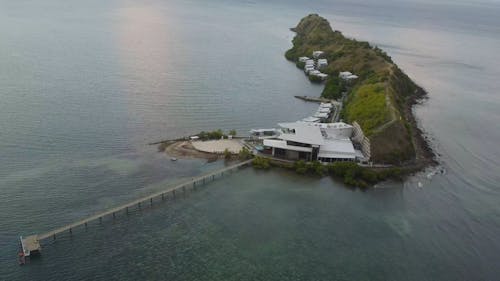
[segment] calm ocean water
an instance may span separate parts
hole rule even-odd
[[[229,1],[173,0],[123,1],[14,1],[0,0],[0,280],[465,280],[498,280],[500,255],[500,99],[498,95],[500,71],[500,3],[492,1],[459,2],[401,1]],[[313,11],[321,14],[346,35],[369,41],[385,49],[416,82],[428,90],[430,98],[414,110],[435,148],[445,174],[431,176],[432,170],[416,175],[404,183],[384,183],[369,191],[352,190],[331,179],[302,178],[284,171],[257,172],[249,168],[214,182],[183,199],[98,224],[44,244],[42,257],[21,268],[16,262],[17,236],[42,232],[149,193],[179,181],[224,166],[224,162],[208,163],[197,160],[171,161],[146,143],[217,128],[238,130],[242,134],[254,127],[272,127],[278,122],[305,118],[316,106],[293,99],[293,95],[319,95],[321,87],[311,84],[283,55],[294,35],[289,30],[300,18]]]

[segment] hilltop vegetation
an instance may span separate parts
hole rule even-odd
[[[386,96],[384,90],[384,85],[381,83],[376,83],[374,84],[366,84],[359,87],[354,95],[350,95],[346,103],[345,116],[350,120],[357,120],[357,121],[363,129],[366,136],[370,136],[376,128],[390,121],[390,114],[386,102]]]
[[[420,133],[411,111],[411,107],[417,99],[426,95],[425,91],[417,85],[393,63],[392,58],[379,48],[371,46],[368,42],[359,41],[344,37],[341,32],[333,30],[327,20],[314,14],[303,18],[293,30],[297,33],[293,40],[293,47],[285,53],[287,59],[296,62],[300,56],[310,56],[313,51],[319,50],[324,51],[330,65],[322,71],[330,75],[321,96],[327,98],[340,99],[343,91],[347,91],[343,115],[346,121],[359,123],[365,134],[370,139],[372,159],[376,162],[380,163],[401,164],[411,162],[417,158],[418,153],[423,154],[424,158],[432,158],[432,153],[428,148]],[[359,76],[355,83],[347,86],[337,77],[340,71],[349,71]]]

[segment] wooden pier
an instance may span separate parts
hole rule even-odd
[[[32,252],[41,250],[40,241],[50,238],[56,239],[57,235],[67,232],[71,234],[74,229],[80,226],[85,226],[89,223],[97,220],[102,221],[102,218],[106,216],[113,216],[113,219],[119,212],[124,212],[128,214],[129,210],[134,207],[141,208],[141,204],[147,205],[148,203],[152,206],[155,198],[161,198],[162,202],[170,194],[174,199],[176,196],[176,191],[181,190],[183,194],[190,188],[195,189],[196,185],[203,184],[206,182],[215,180],[217,176],[221,176],[225,173],[233,171],[250,164],[254,159],[250,159],[224,168],[192,179],[162,191],[141,198],[120,206],[102,212],[89,217],[42,234],[31,235],[25,238],[20,238],[23,251],[27,250]]]

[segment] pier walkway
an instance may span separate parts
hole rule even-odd
[[[170,192],[173,198],[175,198],[177,190],[181,190],[185,193],[187,188],[191,187],[193,190],[197,184],[204,183],[209,180],[214,180],[217,176],[222,175],[227,172],[230,172],[251,163],[254,159],[250,159],[224,168],[192,179],[164,190],[138,199],[123,205],[110,209],[73,223],[61,227],[45,233],[37,235],[32,235],[25,238],[21,238],[21,243],[25,252],[29,255],[29,251],[39,251],[40,249],[39,242],[48,238],[52,237],[55,239],[57,235],[68,231],[71,235],[73,229],[82,225],[86,226],[90,222],[97,220],[101,221],[104,216],[111,216],[115,217],[117,213],[125,211],[127,213],[129,212],[129,208],[136,206],[140,209],[142,203],[149,202],[152,206],[154,198],[161,198],[163,201]]]

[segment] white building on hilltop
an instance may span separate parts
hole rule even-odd
[[[313,51],[313,58],[317,59],[324,55],[324,52],[322,51]]]
[[[299,62],[304,62],[304,63],[309,60],[311,59],[308,57],[299,57],[298,61],[299,59]]]
[[[328,66],[328,62],[327,59],[318,59],[317,64],[317,68],[320,69],[324,68]]]
[[[274,157],[292,160],[319,161],[323,162],[348,161],[354,161],[357,156],[350,138],[352,134],[353,127],[347,124],[341,122],[337,123],[323,123],[299,122],[283,123],[278,124],[280,128],[279,133],[276,137],[264,140],[263,145]]]
[[[352,72],[345,71],[344,72],[340,72],[339,74],[339,78],[340,78],[347,81],[351,81],[359,78],[358,76],[351,73]]]

